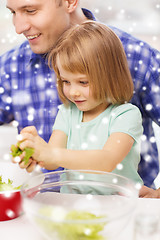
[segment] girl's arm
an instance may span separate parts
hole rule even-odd
[[[67,146],[67,136],[63,131],[59,130],[53,130],[53,131],[48,143],[51,147],[52,148],[66,148]]]
[[[134,142],[133,138],[127,134],[119,132],[120,133],[112,133],[101,150],[72,150],[66,149],[67,137],[65,133],[59,130],[54,130],[50,140],[48,144],[37,135],[33,131],[30,135],[24,131],[22,132],[24,141],[23,141],[20,146],[23,150],[26,147],[34,147],[35,151],[33,158],[37,161],[43,162],[43,165],[46,169],[51,170],[55,169],[59,167],[62,167],[70,169],[87,169],[103,171],[107,171],[111,172],[115,169],[117,164],[121,162],[126,156],[129,152]]]
[[[57,149],[59,148],[51,148],[51,152],[50,159],[48,157],[44,163],[45,168],[50,169],[52,169],[52,164],[54,167],[54,163],[57,167],[62,167],[70,169],[84,169],[88,169],[102,171],[106,171],[110,172],[114,170],[116,168],[117,164],[121,162],[126,156],[129,152],[133,146],[134,140],[132,137],[127,134],[123,133],[112,133],[110,137],[108,139],[103,148],[104,149],[98,150],[71,150],[63,148]]]

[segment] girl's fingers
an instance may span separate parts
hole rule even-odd
[[[25,153],[23,153],[19,156],[14,158],[12,158],[12,162],[14,163],[18,163],[20,168],[22,169],[26,169],[27,172],[32,172],[35,168],[37,164],[37,162],[31,158],[29,159],[28,163],[25,163],[23,160],[23,159],[25,155]],[[41,163],[40,165],[42,166],[43,164]]]
[[[22,169],[26,169],[27,172],[32,172],[35,168],[37,164],[36,160],[35,162],[31,157],[26,165],[23,161],[19,163],[20,168]]]
[[[22,130],[18,136],[17,135],[17,139],[20,143],[26,140],[32,140],[35,136],[39,136],[38,135],[36,128],[34,126],[30,126],[28,127],[27,127],[23,129]]]
[[[40,161],[39,163],[38,161],[38,165],[42,168],[44,167],[44,162]]]
[[[26,169],[26,171],[30,173],[31,172],[36,168],[37,164],[37,162],[33,160],[32,161],[28,166]]]
[[[33,139],[34,135],[33,135],[30,133],[24,132],[26,133],[23,133],[17,136],[17,140],[20,142],[21,142],[27,139]]]
[[[21,150],[23,150],[27,147],[30,148],[34,148],[34,143],[31,139],[27,139],[27,140],[22,141],[19,146]]]
[[[14,163],[20,163],[23,159],[25,155],[25,153],[24,151],[21,155],[14,157],[12,157],[11,161]]]
[[[20,134],[29,133],[35,136],[37,135],[37,131],[35,127],[33,126],[30,126],[23,128],[20,133]]]
[[[23,161],[23,158],[21,162],[19,162],[19,164],[20,168],[25,169],[27,169],[30,165],[31,163],[32,165],[33,159],[31,157],[28,162],[29,163],[25,163],[25,161]]]
[[[12,157],[11,161],[14,163],[18,163],[22,160],[21,159],[18,155],[17,157]]]

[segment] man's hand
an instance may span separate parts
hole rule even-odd
[[[155,190],[151,188],[144,186],[143,185],[139,192],[139,197],[142,198],[160,198],[160,189],[157,189]]]

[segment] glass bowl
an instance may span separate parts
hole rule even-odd
[[[22,185],[21,192],[23,199],[23,208],[29,218],[38,228],[47,239],[62,240],[87,240],[91,239],[98,240],[108,240],[120,233],[127,224],[134,211],[136,200],[138,197],[138,189],[135,183],[128,179],[119,175],[105,172],[78,170],[65,170],[63,171],[51,172],[32,177]]]

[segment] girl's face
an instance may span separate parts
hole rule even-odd
[[[86,75],[84,74],[76,73],[72,73],[63,69],[59,61],[59,59],[57,59],[57,66],[59,70],[60,76],[60,81],[62,81],[63,91],[64,94],[67,99],[75,104],[79,110],[84,112],[84,118],[88,121],[97,116],[107,108],[107,102],[104,103],[100,100],[95,99],[93,96],[91,89],[89,85],[89,82]]]

